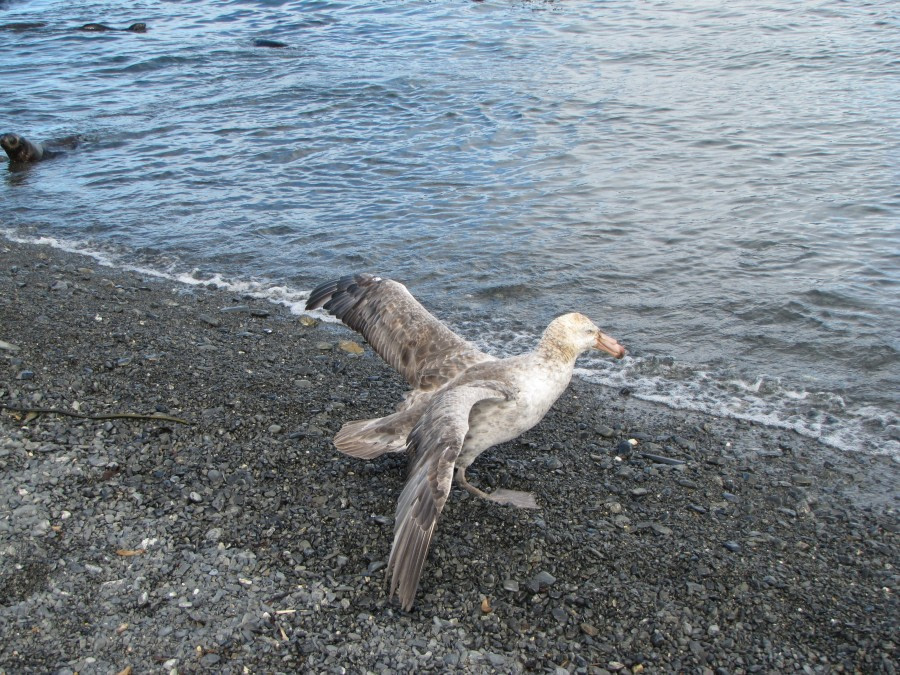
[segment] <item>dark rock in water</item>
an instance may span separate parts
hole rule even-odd
[[[147,31],[147,27],[145,23],[141,22],[137,22],[132,24],[126,28],[120,29],[114,28],[104,24],[98,23],[88,23],[81,26],[78,30],[89,32],[124,31],[129,32],[143,33]]]
[[[41,28],[47,25],[45,22],[14,22],[0,25],[0,30],[5,30],[17,32]]]
[[[287,44],[279,41],[259,38],[254,40],[253,44],[258,47],[277,48],[284,48],[288,46]]]

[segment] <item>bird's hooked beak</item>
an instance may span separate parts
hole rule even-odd
[[[624,357],[626,353],[626,349],[613,338],[599,331],[594,346],[594,348],[608,353],[619,360]]]

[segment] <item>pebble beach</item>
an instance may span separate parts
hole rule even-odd
[[[533,491],[542,509],[532,512],[486,503],[454,488],[440,521],[414,607],[408,614],[386,595],[384,570],[391,545],[394,507],[405,478],[405,456],[388,456],[366,463],[339,455],[330,440],[345,421],[387,415],[400,400],[406,385],[354,332],[299,316],[266,300],[101,265],[92,258],[39,245],[0,240],[0,516],[0,672],[15,673],[535,672],[540,673],[893,673],[897,671],[898,579],[898,463],[890,457],[842,452],[790,432],[755,424],[675,410],[577,380],[541,423],[519,439],[484,453],[467,473],[474,485]],[[38,409],[97,416],[126,413],[146,416],[91,419]]]

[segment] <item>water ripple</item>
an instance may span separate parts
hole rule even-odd
[[[620,373],[639,395],[789,426],[849,447],[883,448],[896,428],[889,412],[897,405],[900,261],[896,73],[899,56],[892,3],[793,5],[742,1],[715,6],[704,3],[410,2],[397,5],[335,1],[195,3],[163,6],[127,1],[111,7],[93,0],[75,5],[51,0],[0,7],[0,23],[44,23],[26,31],[0,30],[6,62],[0,127],[42,140],[80,135],[79,145],[57,159],[5,175],[3,229],[82,239],[149,267],[203,270],[232,279],[265,279],[300,291],[325,277],[364,267],[404,280],[437,311],[476,336],[488,326],[515,346],[563,308],[584,310],[630,346],[636,359]],[[148,33],[86,34],[73,29],[94,19],[121,25],[146,20]],[[257,37],[284,42],[284,50],[254,47]],[[612,383],[616,376],[599,360],[591,368]]]

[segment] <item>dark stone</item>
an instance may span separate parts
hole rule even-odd
[[[541,571],[529,580],[528,587],[534,592],[538,592],[546,589],[553,585],[556,581],[556,578],[548,572],[545,571]]]

